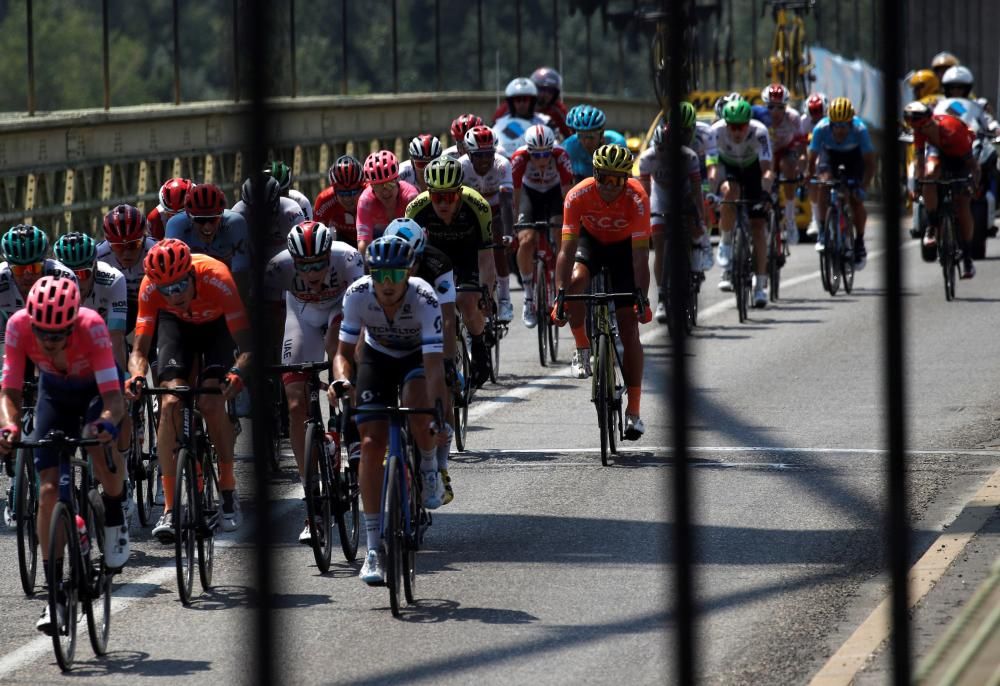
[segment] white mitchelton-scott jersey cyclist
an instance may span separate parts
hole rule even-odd
[[[408,287],[394,319],[389,321],[376,298],[371,277],[365,276],[354,283],[344,296],[344,317],[340,330],[340,340],[350,344],[357,343],[363,328],[365,343],[375,350],[395,358],[402,358],[420,350],[424,353],[443,353],[443,323],[439,304],[431,286],[421,278],[411,276],[408,280]]]
[[[707,152],[707,158],[710,165],[718,160],[735,167],[746,167],[759,161],[772,161],[772,153],[768,131],[764,124],[752,118],[749,122],[750,130],[742,142],[736,142],[732,137],[729,131],[725,120],[721,120],[712,125],[712,135]]]

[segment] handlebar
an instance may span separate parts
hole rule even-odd
[[[267,372],[271,374],[277,374],[301,372],[312,373],[318,373],[324,371],[328,371],[332,368],[330,361],[324,361],[320,362],[314,362],[298,363],[283,365],[268,365]]]
[[[640,319],[644,316],[648,301],[637,288],[632,292],[605,293],[565,294],[565,288],[559,288],[556,299],[556,317],[561,320],[565,319],[565,311],[564,307],[566,301],[581,301],[605,303],[616,298],[633,298],[638,308],[638,312]]]
[[[409,415],[432,415],[439,427],[444,426],[444,415],[443,404],[440,400],[436,400],[434,408],[424,408],[383,406],[349,407],[346,409],[350,416],[363,415],[387,415],[398,417]]]
[[[19,448],[32,449],[50,447],[56,448],[60,454],[60,460],[67,459],[72,459],[72,452],[62,452],[64,448],[74,449],[102,446],[109,448],[112,444],[103,444],[96,438],[70,437],[60,430],[50,430],[43,439],[29,440],[16,440],[11,442],[11,446],[15,449]],[[109,472],[113,474],[117,472],[111,450],[105,449],[105,455],[106,465]]]
[[[223,391],[222,387],[200,387],[178,386],[173,388],[167,387],[148,387],[142,388],[141,392],[156,396],[173,395],[179,397],[192,397],[204,395],[222,395]]]
[[[553,228],[558,225],[546,220],[541,221],[527,222],[518,222],[513,225],[513,229],[526,229],[545,230],[549,228]]]

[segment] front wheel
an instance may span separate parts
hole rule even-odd
[[[547,312],[545,312],[547,300],[547,274],[544,262],[538,259],[535,264],[535,291],[533,295],[536,312],[536,327],[537,331],[539,359],[541,366],[547,366],[549,353],[549,339],[550,335],[548,329],[553,326]]]
[[[33,595],[36,578],[38,551],[39,545],[37,531],[38,490],[32,452],[22,448],[17,451],[13,507],[17,525],[17,544],[19,569],[22,589],[27,596]]]
[[[737,306],[739,323],[744,323],[748,317],[748,293],[743,284],[752,277],[746,271],[749,258],[749,247],[746,241],[746,233],[741,226],[736,226],[733,235],[733,250],[731,278]]]
[[[356,468],[347,467],[338,471],[337,461],[333,461],[334,477],[333,481],[334,491],[338,498],[338,503],[336,519],[343,554],[348,562],[352,562],[356,559],[359,542],[361,515],[359,509],[359,488]]]
[[[594,381],[594,387],[593,391],[595,406],[597,411],[600,436],[601,460],[603,466],[608,466],[609,444],[609,436],[613,428],[609,420],[611,413],[609,398],[608,375],[608,368],[610,364],[608,344],[608,338],[602,334],[598,339],[592,374]]]
[[[331,469],[323,448],[320,427],[313,422],[309,422],[306,428],[305,442],[306,488],[306,503],[311,539],[311,546],[317,566],[322,573],[329,572],[332,552],[333,515],[332,510],[333,497],[331,486]]]
[[[72,667],[75,655],[80,594],[86,592],[86,581],[83,577],[80,552],[80,541],[73,514],[66,503],[58,502],[54,508],[50,528],[48,561],[51,582],[48,595],[49,611],[52,624],[52,640],[56,659],[62,671],[69,671]],[[62,610],[62,622],[57,621]]]
[[[780,285],[781,265],[784,257],[783,253],[784,247],[781,238],[781,229],[778,222],[776,212],[772,211],[770,225],[770,232],[768,244],[769,297],[771,302],[775,302],[779,299]]]
[[[391,612],[395,618],[400,616],[400,597],[402,589],[403,563],[403,537],[402,506],[399,479],[398,457],[390,456],[386,465],[387,475],[386,501],[384,505],[384,518],[383,541],[386,549],[385,564],[385,581],[389,591]]]
[[[955,282],[957,278],[958,261],[956,257],[955,232],[950,214],[944,213],[940,219],[938,248],[939,258],[943,273],[946,301],[952,301],[955,296]]]
[[[843,281],[844,290],[846,294],[852,294],[855,272],[855,258],[854,254],[855,236],[855,228],[853,222],[853,218],[849,213],[842,215],[842,224],[840,252],[841,267],[840,271]]]
[[[197,503],[198,499],[197,477],[193,456],[188,449],[182,448],[177,455],[177,467],[173,508],[173,516],[175,547],[175,559],[179,598],[185,606],[190,604],[193,590],[196,549],[196,529],[199,516]]]
[[[198,510],[198,527],[196,536],[198,553],[198,564],[200,581],[203,589],[207,591],[211,588],[214,564],[215,529],[220,513],[219,493],[220,494],[214,451],[206,442],[201,448],[202,468],[204,482],[202,496]]]
[[[458,357],[456,361],[456,369],[462,373],[462,382],[461,395],[454,401],[454,437],[457,451],[463,452],[466,446],[468,407],[471,400],[471,360],[466,332],[462,323],[459,319],[456,324],[457,337],[456,348],[456,353]]]

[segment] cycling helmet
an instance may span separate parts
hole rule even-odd
[[[843,97],[837,97],[831,103],[829,109],[829,119],[831,123],[842,123],[852,121],[855,115],[855,109],[850,99]]]
[[[364,168],[365,178],[369,183],[376,184],[384,183],[392,181],[398,178],[399,174],[399,165],[395,154],[388,150],[380,150],[369,155],[364,162]]]
[[[807,98],[806,106],[807,110],[810,115],[816,117],[820,117],[825,116],[827,108],[827,97],[822,93],[814,93]]]
[[[274,176],[265,176],[266,172],[260,176],[254,175],[247,178],[244,182],[241,189],[241,200],[248,208],[252,206],[257,192],[254,186],[262,180],[264,184],[263,195],[267,206],[273,214],[277,212],[280,206],[281,191],[279,182]]]
[[[966,95],[970,92],[974,84],[974,77],[972,72],[967,67],[959,65],[951,67],[944,73],[940,83],[944,89],[959,87],[964,88]]]
[[[916,71],[911,76],[907,84],[912,88],[915,99],[920,99],[939,92],[941,84],[936,74],[931,69],[924,69]]]
[[[227,204],[225,194],[218,186],[209,183],[193,185],[187,194],[185,201],[185,209],[189,215],[197,217],[222,216]]]
[[[103,227],[105,237],[108,241],[113,243],[129,241],[140,239],[145,235],[147,228],[147,220],[145,215],[136,208],[130,205],[123,204],[115,207],[104,216]]]
[[[305,221],[299,223],[292,228],[287,237],[288,251],[293,258],[308,260],[323,256],[329,253],[335,236],[333,231],[322,223],[314,221]]]
[[[386,268],[409,268],[413,266],[415,257],[414,252],[409,242],[399,236],[389,236],[383,235],[372,242],[367,249],[368,255],[368,264],[371,269]]]
[[[912,102],[905,106],[904,111],[904,119],[907,123],[911,123],[927,119],[932,116],[932,110],[923,102],[918,100]]]
[[[562,91],[563,80],[560,74],[554,68],[543,66],[535,70],[531,75],[530,79],[537,88],[547,88],[552,89],[558,92]]]
[[[281,195],[286,195],[290,188],[292,180],[292,175],[291,170],[288,165],[281,161],[272,161],[272,162],[264,168],[263,173],[272,177],[278,181]]]
[[[505,90],[505,97],[509,99],[519,97],[528,97],[537,98],[538,93],[536,85],[530,79],[522,77],[517,77],[508,83]]]
[[[144,259],[144,267],[146,275],[153,284],[160,285],[170,284],[179,281],[193,270],[190,248],[180,239],[167,238],[160,241],[151,248]]]
[[[603,129],[606,121],[605,113],[598,108],[584,104],[575,106],[567,113],[566,122],[567,126],[576,131],[591,131]]]
[[[694,128],[697,122],[697,113],[692,103],[686,101],[680,102],[680,128],[685,129],[690,129]]]
[[[364,178],[362,165],[357,159],[349,155],[343,155],[337,159],[335,163],[330,168],[328,174],[330,182],[337,190],[347,191],[360,189],[364,187]]]
[[[783,85],[779,83],[773,83],[764,88],[761,93],[761,98],[765,105],[778,104],[787,104],[789,97],[788,89]]]
[[[411,159],[419,161],[428,161],[442,154],[442,147],[438,138],[431,134],[421,134],[410,140],[408,151]]]
[[[491,128],[484,126],[476,126],[465,133],[464,140],[464,144],[467,151],[471,153],[478,152],[495,152],[497,140],[495,135]]]
[[[714,106],[714,111],[717,119],[723,119],[723,109],[727,103],[743,98],[741,94],[737,92],[730,92],[730,93],[717,99]]]
[[[654,130],[651,140],[651,145],[658,150],[662,150],[665,146],[669,132],[669,126],[657,126]]]
[[[752,115],[752,109],[749,103],[745,99],[741,98],[737,100],[728,102],[723,109],[723,118],[727,124],[748,124]]]
[[[185,200],[188,192],[194,184],[189,179],[179,178],[172,178],[162,185],[159,192],[159,202],[162,207],[171,212],[177,213],[185,210]]]
[[[595,172],[605,172],[621,174],[624,173],[630,173],[633,165],[633,155],[627,148],[619,145],[611,144],[607,144],[599,147],[593,154],[593,167]]]
[[[480,126],[484,124],[483,120],[477,115],[469,113],[461,115],[451,122],[450,133],[453,140],[457,142],[462,141],[466,132],[470,129],[476,126]]]
[[[57,331],[66,329],[74,324],[80,309],[81,296],[78,286],[73,280],[67,277],[43,276],[30,288],[25,305],[33,326],[48,331]]]
[[[551,128],[542,124],[538,124],[530,127],[524,134],[524,141],[529,151],[547,151],[552,149],[555,144],[555,135]]]
[[[20,265],[30,264],[44,260],[48,251],[49,243],[46,234],[36,226],[21,224],[10,228],[0,241],[4,258],[11,264]]]
[[[461,187],[464,177],[462,163],[450,156],[444,155],[433,160],[425,167],[424,174],[426,184],[429,190],[455,190]]]
[[[931,66],[933,70],[950,68],[961,64],[957,57],[951,53],[946,51],[941,51],[932,58]]]
[[[80,269],[92,267],[96,259],[96,244],[90,236],[79,232],[72,232],[64,235],[57,240],[53,247],[53,251],[57,259],[70,269]]]
[[[409,218],[399,218],[393,220],[386,228],[383,234],[384,237],[398,237],[406,241],[410,246],[415,257],[422,256],[426,243],[426,233],[423,228],[414,220]]]

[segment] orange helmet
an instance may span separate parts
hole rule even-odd
[[[192,261],[190,249],[184,242],[178,239],[168,238],[158,242],[155,246],[151,247],[144,260],[145,273],[153,283],[159,286],[177,282],[184,278],[192,269]]]

